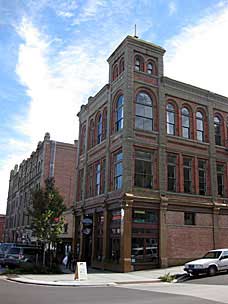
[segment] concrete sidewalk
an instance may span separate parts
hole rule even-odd
[[[33,274],[29,275],[24,275],[8,276],[7,279],[13,281],[22,283],[42,285],[57,286],[110,286],[120,284],[128,284],[145,283],[160,282],[159,277],[163,276],[169,273],[172,275],[179,274],[184,274],[183,266],[179,266],[177,267],[173,267],[162,269],[158,269],[142,271],[137,271],[126,273],[117,273],[104,271],[94,270],[89,271],[88,276],[88,280],[82,281],[74,280],[74,274],[43,275],[37,275]]]

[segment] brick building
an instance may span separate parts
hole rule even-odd
[[[72,226],[73,217],[71,209],[74,200],[75,186],[75,174],[76,176],[75,166],[77,151],[77,141],[73,144],[58,142],[50,139],[49,133],[46,133],[43,141],[38,143],[36,151],[32,152],[31,156],[20,164],[18,168],[17,164],[10,174],[9,186],[6,217],[5,237],[7,242],[31,242],[35,240],[32,235],[32,231],[28,228],[31,222],[31,218],[27,214],[27,208],[31,203],[31,192],[35,189],[39,189],[40,187],[44,187],[46,178],[50,177],[54,177],[55,181],[55,186],[63,197],[64,199],[64,203],[67,208],[65,219],[65,229],[61,237],[66,243],[72,243],[72,229],[67,229],[68,225]]]
[[[0,242],[3,242],[4,240],[5,225],[5,218],[6,216],[2,214],[0,214]]]
[[[126,272],[135,269],[142,269],[175,265],[202,255],[209,249],[228,246],[228,198],[227,167],[228,153],[227,149],[228,129],[228,98],[197,87],[168,78],[163,75],[163,57],[165,50],[158,46],[131,36],[127,36],[108,59],[109,67],[109,82],[94,97],[90,97],[87,104],[82,106],[78,115],[80,124],[79,147],[77,166],[77,200],[75,204],[75,231],[74,246],[76,254],[82,260],[87,260],[92,266]]]

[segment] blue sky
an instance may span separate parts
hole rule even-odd
[[[76,115],[82,103],[86,103],[88,97],[100,89],[108,80],[108,65],[106,60],[118,44],[128,35],[134,35],[134,24],[137,24],[137,33],[140,38],[153,42],[164,47],[167,51],[165,57],[165,75],[228,96],[227,76],[228,64],[226,57],[228,50],[227,34],[228,30],[228,1],[204,0],[109,0],[0,0],[0,140],[0,213],[5,213],[9,174],[15,164],[30,156],[31,152],[36,149],[37,142],[43,138],[45,132],[50,132],[52,139],[71,143],[78,135],[78,123]]]

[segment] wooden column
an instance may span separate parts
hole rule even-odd
[[[160,267],[163,268],[164,268],[168,267],[167,248],[167,229],[166,220],[168,204],[168,198],[164,196],[161,197],[160,212],[160,230],[159,247],[160,263]]]
[[[104,215],[103,232],[103,253],[102,260],[104,264],[106,260],[107,262],[108,256],[108,250],[109,244],[108,246],[109,240],[108,241],[109,229],[109,216],[108,211],[106,207],[104,207],[103,215]]]
[[[95,212],[93,214],[93,222],[92,237],[92,250],[91,263],[95,260],[96,250],[96,237],[97,231],[96,233],[97,220],[97,216]]]
[[[74,212],[73,215],[73,221],[72,236],[72,254],[75,259],[76,254],[76,250],[77,236],[78,235],[77,232],[78,231],[77,228],[78,228],[77,225],[76,216]]]
[[[84,217],[84,213],[82,211],[81,215],[80,224],[80,250],[79,257],[79,261],[83,261],[81,260],[84,259],[84,250],[83,245],[84,247],[83,232],[83,226],[82,222]]]
[[[124,200],[122,205],[121,212],[121,228],[120,249],[120,260],[121,268],[122,272],[127,272],[132,271],[131,260],[131,248],[132,228],[132,224],[131,226],[132,218],[132,210],[133,200]]]

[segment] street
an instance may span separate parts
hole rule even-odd
[[[0,289],[1,303],[8,304],[41,304],[73,304],[77,303],[84,304],[96,303],[103,304],[113,304],[117,303],[126,304],[150,304],[148,303],[165,304],[218,304],[218,302],[190,296],[165,293],[166,288],[163,288],[163,292],[155,292],[151,290],[138,290],[139,286],[132,289],[128,288],[125,284],[125,288],[117,287],[51,287],[19,284],[19,283],[10,282],[0,279]],[[174,285],[180,286],[178,283]],[[155,283],[150,285],[156,285]]]
[[[211,277],[204,275],[194,278],[189,279],[191,280],[186,281],[186,283],[195,284],[199,284],[216,285],[228,285],[228,274],[223,272]]]

